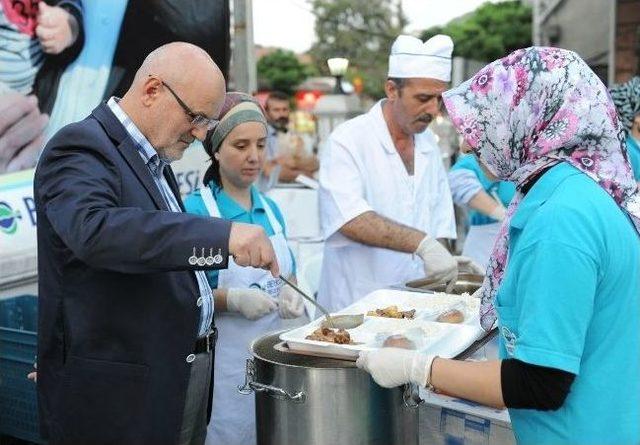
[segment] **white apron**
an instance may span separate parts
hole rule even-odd
[[[206,445],[250,445],[256,443],[255,424],[255,410],[254,395],[241,395],[236,386],[244,384],[246,359],[251,357],[249,347],[252,341],[263,334],[280,329],[281,323],[277,310],[257,320],[249,320],[234,312],[215,312],[215,323],[219,333],[215,351],[214,380],[212,415],[208,427],[206,441]],[[276,299],[282,286],[281,280],[271,276],[270,272],[262,269],[238,266],[230,257],[228,269],[219,271],[218,280],[218,288],[260,288]],[[260,197],[274,234],[270,237],[282,275],[286,277],[292,275],[292,263],[291,256],[282,228],[265,199]],[[209,187],[203,187],[200,192],[210,216],[220,217],[218,206]]]
[[[498,233],[502,223],[496,222],[494,223],[479,225],[471,225],[466,237],[463,248],[462,255],[470,258],[478,265],[486,270]]]

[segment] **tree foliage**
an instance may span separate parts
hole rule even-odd
[[[312,68],[301,63],[292,51],[277,49],[277,50],[259,59],[257,66],[258,83],[270,89],[282,91],[289,94],[293,93],[295,87],[307,78],[311,74]]]
[[[441,33],[449,35],[455,43],[454,56],[488,62],[503,57],[516,49],[531,46],[532,42],[532,8],[517,1],[505,1],[498,3],[486,3],[471,13],[453,20],[444,26],[439,26],[427,29],[421,34],[421,38],[425,40],[437,34]]]
[[[329,75],[326,60],[333,57],[346,57],[350,63],[347,78],[362,77],[364,93],[374,97],[383,96],[383,87],[387,72],[388,55],[392,43],[402,31],[407,22],[398,0],[312,0],[311,4],[316,20],[315,25],[316,41],[312,47],[310,53],[318,70],[325,75]]]

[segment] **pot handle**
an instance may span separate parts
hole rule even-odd
[[[249,382],[249,386],[253,391],[258,392],[265,392],[270,395],[276,398],[283,400],[287,400],[291,401],[295,403],[304,403],[306,400],[306,394],[302,391],[292,394],[284,390],[284,389],[256,382]]]
[[[304,403],[306,400],[306,394],[302,391],[292,394],[284,390],[284,389],[261,383],[255,381],[255,364],[253,359],[246,359],[246,368],[245,381],[244,385],[238,386],[239,393],[246,395],[250,394],[253,392],[265,392],[273,397],[283,400],[288,400],[297,403]]]
[[[419,387],[414,384],[405,384],[403,392],[403,403],[405,407],[414,409],[418,407],[425,402],[419,395]]]

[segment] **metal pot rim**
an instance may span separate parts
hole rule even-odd
[[[290,368],[295,368],[318,371],[326,370],[347,369],[357,369],[354,362],[298,354],[281,352],[272,348],[279,340],[279,335],[287,330],[281,330],[279,331],[267,333],[252,341],[250,347],[250,352],[254,358],[274,365],[284,366]],[[283,354],[283,362],[270,357],[265,357],[261,351],[257,351],[261,345],[266,348],[275,355]],[[286,362],[284,357],[300,362],[300,364]],[[317,364],[322,364],[322,366],[314,366],[314,362]],[[306,365],[302,362],[310,362]],[[269,344],[263,345],[266,341]]]

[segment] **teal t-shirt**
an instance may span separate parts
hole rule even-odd
[[[629,134],[626,139],[627,146],[627,150],[629,155],[629,159],[632,167],[634,177],[636,181],[640,181],[640,142],[633,137]]]
[[[455,170],[466,169],[474,172],[483,188],[488,194],[493,195],[494,192],[500,200],[503,206],[507,207],[511,201],[515,193],[516,189],[515,184],[505,181],[492,181],[485,175],[480,166],[475,155],[462,155],[450,170]],[[486,225],[497,221],[474,209],[468,209],[469,225]]]
[[[222,218],[236,222],[255,224],[262,226],[268,236],[272,236],[275,232],[271,225],[260,197],[264,198],[267,203],[270,207],[275,217],[283,228],[283,233],[286,239],[286,228],[284,219],[280,210],[274,201],[259,192],[256,187],[251,186],[251,194],[252,206],[249,212],[242,207],[219,186],[212,182],[207,185],[211,188]],[[209,216],[209,213],[206,208],[199,189],[186,196],[184,203],[187,212],[198,215]],[[217,288],[218,280],[218,270],[208,270],[206,274],[210,285],[213,289]],[[293,265],[293,272],[295,275],[295,260],[292,253],[291,254]]]
[[[519,444],[640,444],[640,239],[629,218],[606,192],[587,176],[569,164],[561,163],[545,173],[523,199],[510,224],[510,256],[504,280],[496,296],[496,307],[500,332],[500,358],[515,358],[527,363],[560,369],[577,375],[564,404],[556,411],[509,409],[514,434]]]

